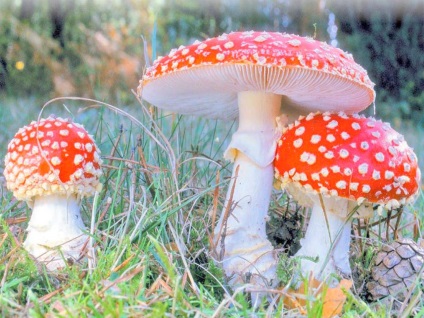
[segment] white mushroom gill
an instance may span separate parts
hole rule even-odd
[[[75,195],[66,196],[62,195],[53,194],[46,196],[37,196],[34,201],[32,215],[27,228],[28,235],[24,243],[25,249],[41,263],[45,264],[49,270],[55,270],[63,266],[67,263],[76,263],[80,257],[84,244],[87,240],[87,236],[84,232],[85,227],[82,221],[80,213],[79,201]]]

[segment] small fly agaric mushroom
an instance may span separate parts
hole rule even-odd
[[[93,195],[96,191],[100,191],[99,177],[102,173],[100,153],[93,139],[82,126],[65,119],[50,117],[42,119],[20,129],[9,143],[5,161],[4,173],[8,189],[12,191],[17,200],[25,200],[32,209],[32,215],[27,228],[28,235],[24,243],[25,249],[39,261],[45,264],[50,271],[65,266],[65,260],[73,261],[78,260],[87,236],[84,232],[84,226],[80,213],[80,201],[82,197]]]
[[[420,171],[417,164],[417,158],[402,136],[385,123],[358,115],[349,116],[343,113],[335,114],[325,113],[323,114],[311,114],[296,121],[285,129],[277,147],[275,163],[276,177],[281,180],[283,186],[301,205],[312,206],[311,218],[304,238],[301,242],[302,247],[295,255],[302,256],[318,257],[317,263],[307,259],[301,259],[303,273],[308,276],[311,271],[316,279],[324,280],[332,273],[351,275],[349,260],[349,249],[351,229],[351,221],[353,217],[368,218],[373,214],[373,203],[389,209],[397,208],[414,200],[420,184]]]
[[[171,51],[167,56],[158,58],[146,71],[138,88],[138,94],[145,100],[161,108],[184,114],[192,114],[211,118],[230,119],[239,118],[239,125],[224,155],[235,163],[225,205],[230,213],[222,213],[215,232],[215,243],[218,255],[223,254],[222,264],[227,276],[231,277],[229,283],[233,287],[249,282],[259,287],[269,286],[275,275],[276,258],[271,243],[267,240],[265,228],[273,178],[273,165],[276,143],[280,135],[276,121],[282,107],[285,114],[291,116],[318,110],[343,110],[347,112],[358,112],[373,103],[375,95],[373,85],[364,69],[356,63],[350,55],[325,43],[310,38],[274,32],[257,32],[251,31],[226,34]],[[220,241],[225,235],[224,250]]]

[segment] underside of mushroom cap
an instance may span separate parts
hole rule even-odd
[[[327,111],[343,110],[348,113],[358,112],[371,104],[375,99],[374,85],[369,79],[366,71],[354,61],[351,55],[320,41],[294,35],[274,32],[235,32],[226,34],[171,51],[169,55],[157,59],[152,66],[148,68],[137,90],[142,98],[159,107],[184,114],[193,114],[216,118],[234,119],[237,115],[237,93],[245,91],[262,91],[286,96],[290,105],[303,113],[316,110]],[[317,108],[316,100],[321,102]]]
[[[357,115],[349,116],[343,113],[335,114],[326,113],[322,114],[311,114],[300,119],[286,128],[278,144],[275,162],[276,172],[276,177],[281,180],[284,187],[291,183],[290,192],[295,192],[295,188],[310,194],[320,194],[324,197],[340,197],[352,200],[358,203],[371,203],[380,204],[389,209],[394,208],[414,200],[419,189],[420,172],[415,153],[407,144],[403,137],[387,124],[375,119]]]
[[[92,195],[101,189],[99,178],[102,172],[100,167],[101,163],[100,153],[93,139],[81,125],[62,118],[49,117],[38,122],[33,121],[31,124],[20,129],[8,145],[8,151],[5,158],[5,166],[4,173],[8,189],[12,191],[15,197],[19,200],[31,201],[36,196],[58,194],[68,195],[73,194],[81,197]]]

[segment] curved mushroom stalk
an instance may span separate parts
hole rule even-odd
[[[68,196],[59,195],[37,196],[34,202],[32,214],[27,230],[28,234],[24,244],[25,249],[40,262],[45,264],[48,270],[55,270],[66,266],[66,262],[76,262],[79,258],[88,236],[84,233],[85,227],[82,221],[80,213],[79,201],[75,195]]]
[[[358,202],[351,200],[337,197],[333,198],[329,197],[318,199],[318,195],[309,194],[308,196],[314,203],[307,230],[304,237],[301,241],[301,248],[294,256],[300,258],[302,273],[308,277],[312,272],[316,279],[322,281],[327,280],[330,286],[334,286],[338,284],[338,279],[332,281],[331,274],[336,273],[344,277],[351,277],[351,270],[349,260],[349,253],[351,237],[351,226],[353,217],[370,218],[374,212],[371,204],[363,204],[358,206]]]
[[[274,174],[273,161],[277,140],[280,134],[276,128],[276,118],[279,114],[280,108],[281,96],[258,92],[241,92],[239,96],[239,106],[240,118],[238,131],[233,135],[232,140],[225,154],[226,158],[235,160],[233,173],[226,199],[225,206],[215,231],[215,243],[217,252],[226,274],[230,278],[229,285],[234,288],[246,283],[250,283],[257,287],[267,287],[272,285],[272,281],[275,277],[276,261],[271,243],[267,240],[266,231],[266,224],[268,208],[271,194]]]
[[[301,241],[301,249],[294,255],[300,257],[302,272],[306,277],[312,272],[317,280],[323,281],[333,273],[339,273],[345,276],[351,276],[351,271],[349,261],[349,252],[351,225],[351,219],[329,212],[325,212],[320,205],[314,205],[308,227],[304,237]],[[311,258],[315,258],[313,261]]]

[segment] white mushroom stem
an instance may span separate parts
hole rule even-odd
[[[49,270],[54,270],[58,268],[66,266],[65,261],[70,260],[75,261],[79,259],[83,246],[87,239],[87,235],[84,234],[85,227],[81,218],[79,201],[75,195],[67,196],[59,195],[37,196],[34,201],[32,215],[27,228],[28,235],[24,243],[25,249],[40,262],[44,263]]]
[[[271,286],[276,283],[275,274],[277,261],[273,251],[273,247],[266,237],[266,226],[267,216],[274,175],[273,163],[277,141],[281,133],[276,128],[276,117],[280,115],[281,96],[269,93],[257,92],[241,92],[238,97],[239,107],[239,127],[233,138],[224,156],[228,159],[234,160],[234,168],[226,199],[224,208],[214,234],[217,253],[221,259],[223,268],[229,280],[229,284],[233,289],[248,282],[258,288]]]
[[[351,218],[342,216],[326,211],[325,213],[320,204],[315,204],[310,219],[305,236],[301,241],[302,248],[295,255],[300,256],[301,266],[303,274],[308,277],[312,273],[317,280],[326,280],[333,273],[337,273],[345,275],[350,275],[351,271],[349,263],[349,248],[351,235]],[[305,256],[313,258],[318,257],[316,262],[303,257]]]
[[[312,213],[305,236],[301,241],[301,249],[297,252],[295,256],[301,256],[301,267],[303,275],[307,277],[312,273],[316,279],[323,281],[331,278],[331,274],[336,274],[344,276],[351,276],[351,271],[349,261],[349,252],[351,236],[351,225],[353,217],[368,218],[373,215],[373,211],[372,204],[360,202],[338,197],[326,197],[322,196],[320,200],[318,195],[314,194],[299,196],[299,192],[293,191],[292,193],[297,200],[305,205],[313,204]],[[318,257],[317,263],[303,257],[305,256],[313,258]],[[327,281],[331,286],[338,283],[330,279]]]

